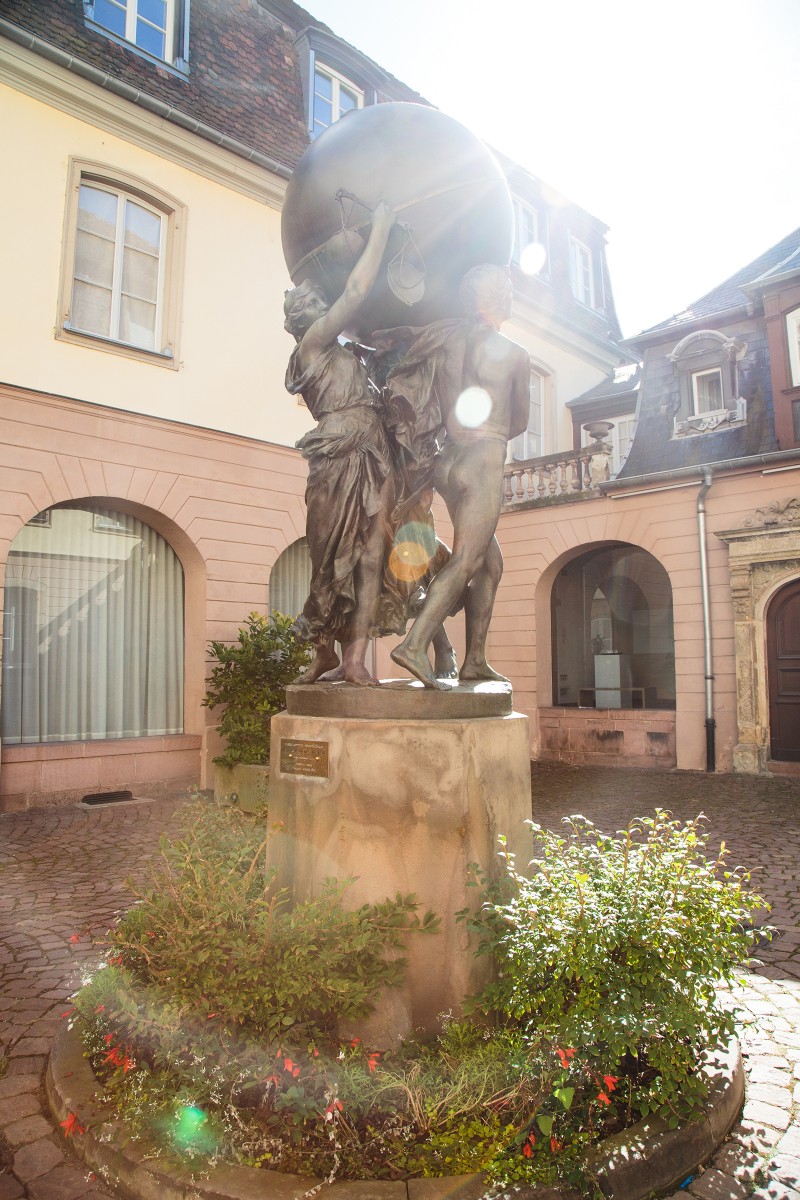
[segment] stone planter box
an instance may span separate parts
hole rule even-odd
[[[266,800],[269,780],[269,767],[264,765],[238,764],[233,767],[227,767],[216,764],[215,769],[214,798],[218,804],[232,804],[245,812],[254,813]]]
[[[48,1100],[57,1122],[74,1113],[87,1132],[71,1139],[75,1150],[92,1169],[115,1184],[123,1195],[136,1200],[303,1200],[323,1186],[321,1180],[251,1168],[226,1165],[211,1168],[203,1177],[165,1167],[144,1142],[132,1143],[109,1109],[97,1100],[97,1084],[76,1031],[66,1028],[57,1037],[50,1056],[45,1083]],[[744,1099],[744,1074],[739,1044],[734,1039],[726,1051],[713,1057],[705,1067],[710,1079],[710,1094],[702,1117],[672,1131],[659,1118],[649,1118],[599,1144],[591,1152],[591,1163],[609,1200],[642,1200],[674,1189],[711,1157],[737,1119]],[[527,1200],[581,1200],[576,1191],[537,1186],[523,1189],[491,1189],[481,1174],[393,1182],[375,1181],[336,1181],[321,1192],[335,1200],[478,1200],[520,1196]]]

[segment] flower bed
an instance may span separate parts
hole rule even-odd
[[[262,821],[207,807],[194,811],[186,838],[163,846],[163,867],[110,937],[108,963],[76,997],[76,1015],[97,1075],[129,1133],[158,1145],[162,1154],[201,1170],[222,1161],[322,1178],[393,1181],[474,1173],[500,1187],[515,1182],[578,1185],[587,1196],[600,1187],[596,1146],[615,1133],[628,1145],[628,1132],[639,1119],[657,1119],[662,1133],[696,1124],[710,1091],[704,1056],[728,1044],[735,1018],[717,1002],[716,980],[730,979],[751,945],[749,912],[760,903],[745,872],[726,870],[724,851],[709,861],[699,821],[682,826],[661,812],[612,839],[576,817],[561,837],[535,830],[539,856],[525,875],[509,859],[503,884],[486,889],[478,917],[465,918],[496,965],[495,980],[470,1005],[469,1017],[445,1020],[438,1040],[387,1051],[337,1036],[342,1017],[355,1022],[372,1007],[380,988],[403,977],[403,939],[436,931],[434,915],[418,916],[413,896],[348,911],[342,902],[347,885],[330,884],[319,898],[291,910],[264,873],[263,856],[269,833]]]

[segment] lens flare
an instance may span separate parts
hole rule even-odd
[[[546,248],[540,243],[534,242],[527,245],[523,250],[520,256],[520,268],[524,274],[531,276],[540,273],[545,264],[547,256]]]
[[[474,386],[466,388],[457,399],[454,410],[455,416],[461,426],[468,429],[476,429],[487,420],[492,410],[492,400],[488,393],[481,387]]]
[[[215,1149],[216,1140],[210,1129],[206,1128],[208,1118],[206,1113],[199,1107],[192,1105],[181,1105],[174,1111],[174,1122],[172,1133],[174,1140],[182,1149],[209,1153]]]
[[[420,522],[408,522],[398,530],[389,557],[388,567],[398,581],[404,583],[415,583],[425,575],[436,549],[434,532],[430,525]]]

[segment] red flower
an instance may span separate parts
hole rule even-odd
[[[530,1142],[526,1141],[522,1148],[522,1152],[525,1157],[529,1159],[532,1155],[532,1148]]]
[[[606,1106],[610,1105],[611,1102],[608,1095],[603,1091],[598,1092],[597,1100]]]
[[[368,1068],[370,1072],[374,1072],[376,1070],[380,1057],[380,1052],[374,1052],[369,1055],[367,1062]]]
[[[126,1052],[123,1057],[121,1065],[125,1074],[131,1069],[135,1069],[136,1065],[135,1060],[131,1059]]]
[[[113,1033],[109,1033],[104,1036],[105,1045],[109,1045],[113,1039]]]
[[[76,1010],[74,1007],[64,1011],[60,1014],[60,1018],[65,1018],[70,1016],[76,1012]]]
[[[609,1093],[615,1090],[618,1078],[610,1075],[604,1075],[603,1079],[606,1089]]]
[[[95,1013],[98,1013],[106,1011],[106,1006],[102,1004],[98,1004],[95,1009]]]
[[[207,1014],[207,1020],[208,1020],[216,1018],[220,1014],[217,1012]]]
[[[551,1152],[555,1153],[561,1149],[562,1144],[555,1136],[551,1136],[550,1141],[550,1146]]]
[[[81,933],[77,933],[70,936],[68,940],[73,945],[79,942],[81,937]]]
[[[109,1062],[115,1067],[123,1065],[123,1051],[118,1047],[111,1047],[106,1054],[103,1060],[104,1063]]]
[[[75,1112],[69,1112],[66,1119],[59,1124],[64,1130],[64,1136],[71,1136],[75,1134],[85,1134],[86,1128],[79,1123]]]
[[[566,1070],[569,1065],[569,1060],[574,1057],[576,1052],[574,1048],[569,1048],[563,1049],[559,1047],[556,1047],[556,1051],[561,1063],[562,1069]]]
[[[285,1057],[283,1061],[283,1065],[284,1069],[288,1072],[292,1072],[295,1065],[290,1057]]]
[[[122,954],[118,954],[115,956],[108,958],[108,965],[113,966],[117,966],[122,965]]]
[[[350,1047],[354,1048],[361,1044],[361,1038],[355,1037],[349,1043]]]

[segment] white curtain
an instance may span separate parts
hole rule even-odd
[[[183,732],[183,574],[178,558],[162,537],[138,519],[101,508],[58,507],[39,515],[22,530],[12,545],[6,572],[3,638],[2,691],[0,698],[0,733],[5,744],[138,737]]]
[[[269,605],[271,611],[295,618],[301,613],[310,590],[311,574],[311,563],[307,539],[303,536],[284,550],[272,568],[269,584]]]

